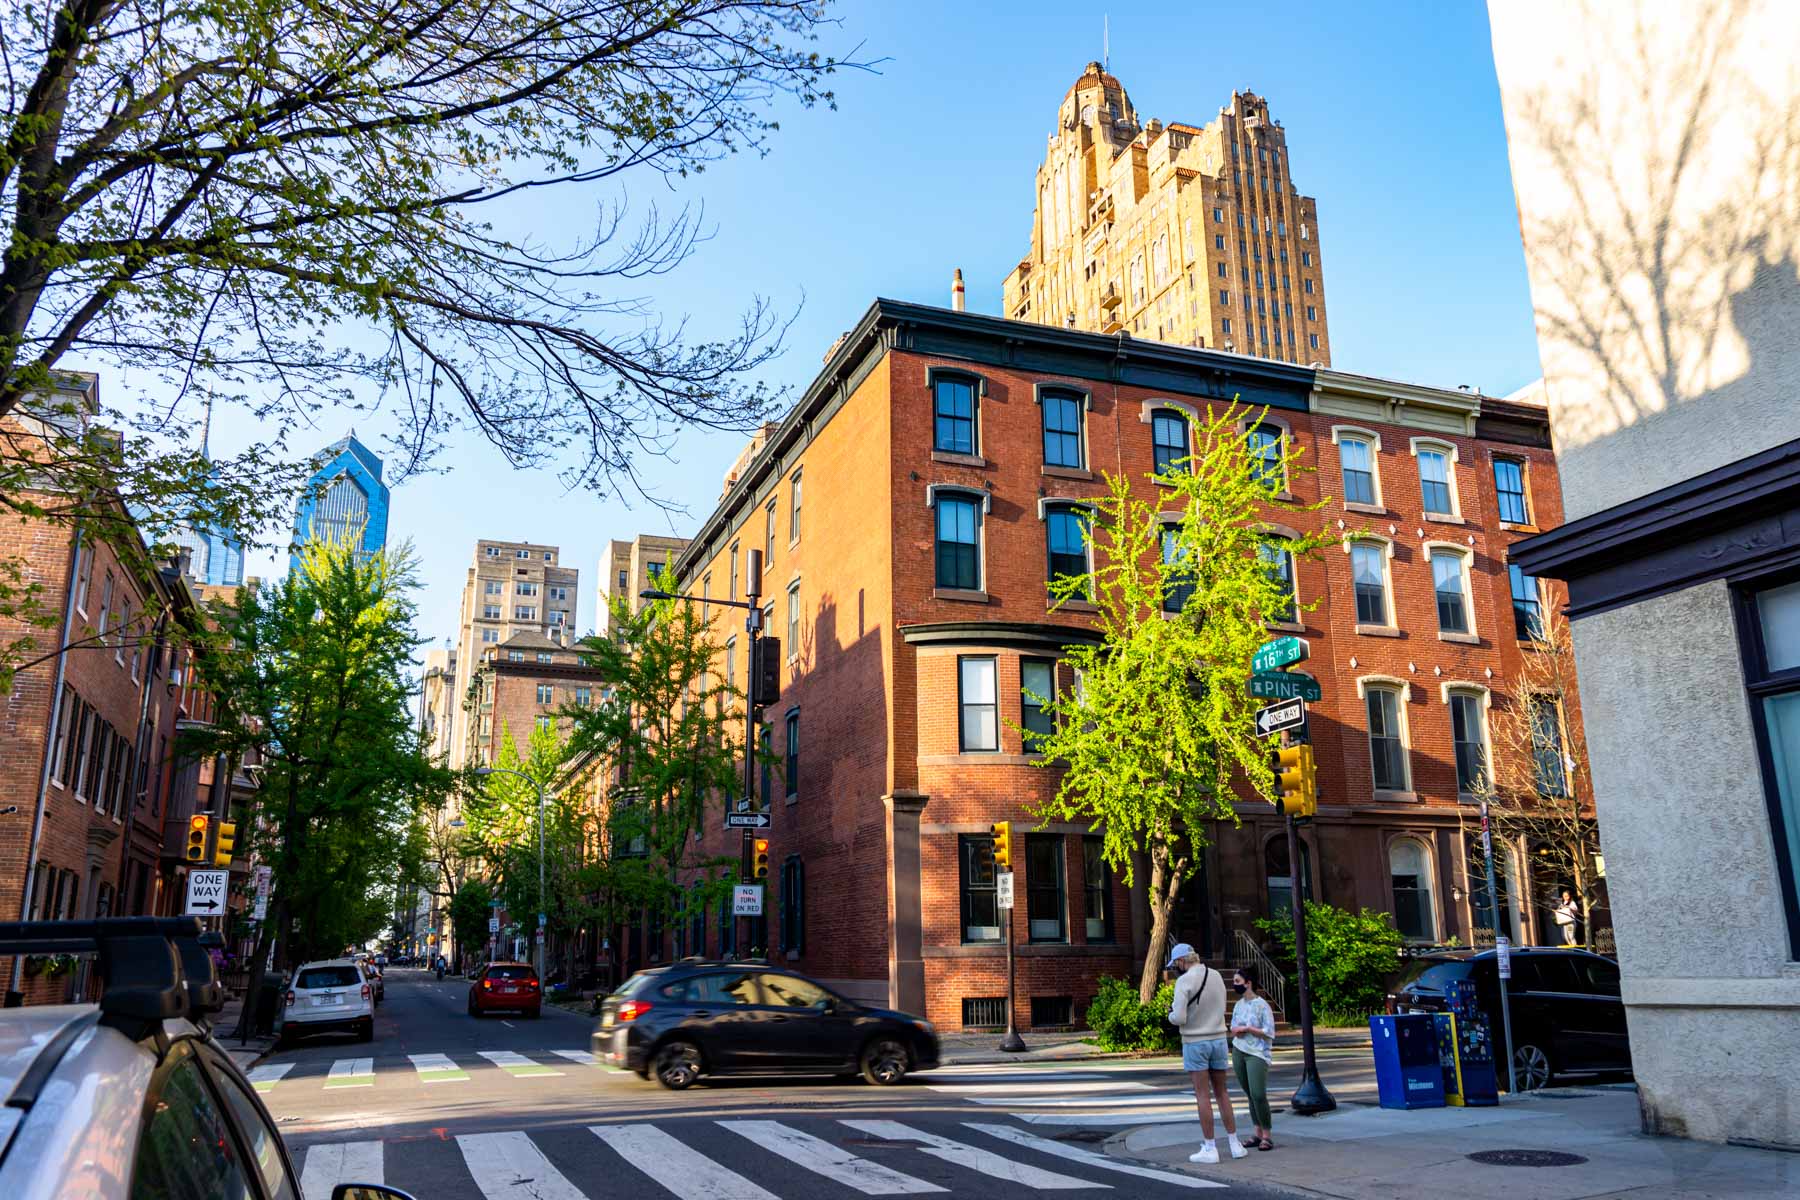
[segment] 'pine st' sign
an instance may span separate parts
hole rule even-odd
[[[1305,640],[1290,635],[1264,642],[1253,654],[1252,670],[1256,673],[1272,672],[1291,664],[1306,660],[1309,655],[1309,646]]]
[[[1320,686],[1311,676],[1296,672],[1271,671],[1254,674],[1249,681],[1249,693],[1255,697],[1279,700],[1301,699],[1310,703],[1320,701],[1322,694]]]

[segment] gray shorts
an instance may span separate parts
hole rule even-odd
[[[1230,1069],[1229,1043],[1226,1037],[1198,1042],[1184,1043],[1182,1049],[1184,1069],[1189,1072],[1212,1071],[1224,1072]]]

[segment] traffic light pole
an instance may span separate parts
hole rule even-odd
[[[1304,884],[1297,817],[1290,813],[1285,820],[1290,872],[1290,895],[1295,938],[1296,975],[1299,999],[1303,1060],[1302,1080],[1290,1100],[1290,1111],[1297,1115],[1306,1116],[1335,1110],[1337,1103],[1320,1079],[1316,1059],[1314,1030],[1309,983]],[[1287,734],[1290,744],[1307,744],[1303,733],[1298,736]]]
[[[1488,805],[1485,795],[1480,802],[1480,821],[1491,923],[1494,931],[1496,951],[1496,970],[1507,1060],[1508,1092],[1518,1094],[1510,1019],[1509,972],[1501,973],[1500,968],[1500,930],[1498,888],[1492,850]]]
[[[1001,1051],[1011,1053],[1024,1052],[1027,1048],[1017,1028],[1016,1016],[1015,955],[1013,924],[1014,909],[1010,908],[1003,910],[1005,928],[1007,991],[1007,1030],[998,1047]]]
[[[745,696],[745,753],[744,796],[754,809],[761,803],[755,788],[757,726],[757,694],[760,676],[758,657],[759,643],[762,632],[762,614],[760,606],[760,582],[763,571],[762,550],[753,548],[748,551],[746,565],[746,630],[749,650]],[[749,882],[752,868],[751,860],[754,830],[742,830],[740,882]],[[747,915],[742,918],[741,938],[736,947],[739,960],[748,957],[751,922]],[[734,928],[740,918],[733,914]]]

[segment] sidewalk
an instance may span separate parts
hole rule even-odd
[[[1274,1151],[1231,1161],[1220,1133],[1221,1164],[1190,1166],[1186,1157],[1199,1147],[1197,1122],[1140,1127],[1108,1138],[1108,1153],[1152,1165],[1186,1171],[1210,1180],[1266,1187],[1295,1195],[1360,1200],[1438,1200],[1451,1193],[1459,1200],[1563,1200],[1630,1195],[1631,1200],[1725,1197],[1793,1197],[1800,1194],[1800,1155],[1640,1134],[1636,1092],[1629,1085],[1559,1088],[1504,1099],[1498,1107],[1401,1111],[1346,1104],[1334,1112],[1313,1118],[1290,1117],[1276,1104]],[[1546,1151],[1558,1161],[1519,1166]],[[1500,1151],[1498,1165],[1470,1157]],[[1249,1123],[1239,1109],[1240,1130]]]
[[[1177,1052],[1143,1051],[1112,1052],[1104,1050],[1088,1041],[1094,1034],[1087,1032],[1071,1032],[1023,1035],[1027,1045],[1025,1052],[1009,1053],[996,1049],[1003,1035],[999,1033],[958,1033],[939,1034],[944,1065],[975,1065],[1044,1061],[1139,1059],[1177,1059]],[[1363,1046],[1370,1044],[1367,1029],[1319,1030],[1315,1036],[1315,1045],[1321,1049]],[[1299,1041],[1295,1032],[1282,1049],[1298,1053]]]
[[[235,1064],[245,1072],[274,1049],[275,1039],[271,1036],[253,1036],[241,1044],[235,1034],[243,1004],[242,998],[233,997],[227,1000],[225,1007],[211,1021],[214,1038],[229,1054]]]

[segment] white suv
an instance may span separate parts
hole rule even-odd
[[[352,959],[342,958],[305,963],[296,970],[287,991],[280,1040],[285,1043],[297,1035],[348,1030],[355,1033],[358,1041],[367,1042],[373,1038],[374,999],[372,987],[360,965]]]

